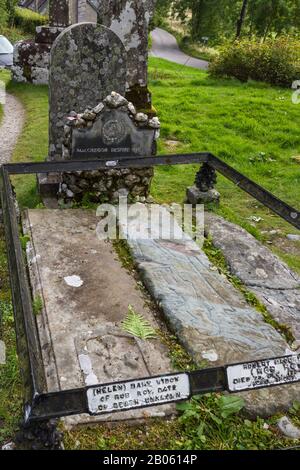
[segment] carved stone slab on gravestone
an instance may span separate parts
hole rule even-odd
[[[64,135],[64,120],[72,111],[93,106],[101,101],[113,90],[121,94],[125,94],[126,82],[126,54],[124,46],[118,36],[106,27],[92,23],[80,23],[64,30],[55,41],[51,51],[49,91],[50,104],[49,117],[49,160],[59,160],[63,159],[62,150]]]
[[[153,152],[153,148],[155,140],[155,131],[150,129],[138,129],[128,115],[120,110],[109,110],[101,114],[90,129],[74,129],[72,141],[72,159],[91,159],[107,157],[117,158],[126,156],[139,155],[150,156]]]
[[[99,103],[92,109],[88,109],[74,117],[70,116],[67,119],[69,124],[64,129],[64,155],[73,159],[86,160],[90,159],[94,160],[98,158],[110,158],[114,159],[129,156],[151,156],[156,152],[155,141],[159,135],[160,122],[157,117],[149,119],[146,114],[137,112],[133,104],[116,92],[112,92],[104,101]]]

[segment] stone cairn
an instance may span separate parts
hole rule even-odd
[[[129,196],[130,201],[136,201],[145,202],[149,196],[150,188],[154,172],[152,168],[142,168],[140,169],[120,169],[98,170],[90,172],[75,172],[63,174],[58,195],[60,203],[67,204],[82,201],[85,194],[89,193],[89,199],[93,202],[104,202],[109,201],[114,203],[119,201],[119,196]],[[138,113],[134,105],[125,98],[116,92],[113,92],[93,108],[87,108],[84,112],[79,114],[74,111],[66,118],[66,123],[64,129],[63,155],[65,160],[70,159],[72,155],[72,133],[73,129],[91,129],[101,114],[114,109],[119,111],[128,115],[136,128],[142,130],[154,130],[155,139],[159,139],[160,129],[160,123],[157,117],[149,118],[145,113]],[[154,147],[153,155],[156,149]]]

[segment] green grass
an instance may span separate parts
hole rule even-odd
[[[3,35],[9,39],[12,44],[14,44],[18,41],[26,39],[30,39],[32,36],[32,34],[27,32],[20,28],[11,28],[3,27],[1,28],[0,29],[0,35]]]
[[[220,402],[222,398],[218,395],[213,394],[202,397],[195,398],[185,405],[185,411],[179,419],[171,420],[156,420],[135,426],[117,425],[112,428],[106,426],[88,427],[71,431],[64,431],[64,443],[67,450],[156,450],[255,450],[282,449],[298,444],[281,437],[276,429],[276,417],[266,420],[259,418],[251,421],[241,414],[234,414],[226,418],[221,417]]]
[[[8,82],[9,82],[10,78],[10,72],[9,72],[5,70],[0,70],[0,82],[3,82],[5,83],[5,87]],[[0,102],[0,124],[3,117],[3,106]],[[1,87],[3,86],[2,83],[1,83]]]
[[[207,73],[171,63],[161,59],[152,58],[150,62],[150,84],[153,95],[154,104],[158,111],[162,124],[161,138],[159,148],[159,153],[184,153],[202,151],[210,151],[294,207],[300,210],[300,165],[290,157],[300,154],[300,142],[299,125],[300,105],[293,105],[291,99],[291,91],[256,82],[242,83],[236,80],[218,80],[210,78]],[[270,239],[268,235],[262,235],[263,231],[275,229],[279,231],[279,237],[284,238],[287,233],[297,233],[297,230],[285,222],[223,177],[219,175],[217,187],[221,194],[221,204],[217,212],[234,222],[244,227],[263,240]],[[156,168],[152,191],[153,196],[160,202],[182,202],[185,197],[186,187],[193,184],[197,167],[193,165]],[[300,272],[300,245],[293,242],[292,247],[297,249],[298,256],[291,256],[276,245],[276,238],[273,243],[277,253],[283,257],[292,267]],[[248,220],[253,215],[261,217],[262,221],[256,224]],[[176,141],[176,148],[170,146],[170,141]]]
[[[16,146],[13,157],[13,162],[32,161],[44,161],[48,153],[48,87],[44,86],[36,86],[28,84],[20,84],[9,82],[7,89],[8,93],[12,93],[20,99],[24,106],[26,111],[26,123],[21,137]],[[34,207],[41,202],[37,191],[35,176],[15,176],[13,181],[17,191],[18,198],[21,208],[26,207]]]
[[[180,143],[178,150],[183,152],[210,151],[287,201],[300,207],[300,166],[290,158],[300,152],[299,116],[300,107],[291,103],[291,91],[252,82],[243,84],[235,80],[213,80],[204,72],[169,63],[160,59],[152,59],[150,63],[150,81],[154,102],[162,123],[162,139],[160,143],[160,151],[169,151],[163,141],[167,139],[177,139]],[[161,174],[181,176],[165,190],[165,183],[157,177],[154,192],[158,197],[170,200],[182,200],[187,183],[190,184],[194,177],[194,169],[172,167],[160,170]],[[220,177],[220,186],[224,200],[232,188],[230,183],[225,184]],[[266,153],[266,162],[252,161],[261,152]]]
[[[3,230],[0,227],[0,321],[0,339],[6,344],[6,365],[0,365],[0,446],[13,436],[18,427],[22,412],[22,391],[16,349],[14,327],[14,321],[10,293],[6,253]]]

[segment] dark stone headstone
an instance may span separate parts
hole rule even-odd
[[[133,104],[116,92],[112,93],[94,107],[80,112],[73,112],[67,118],[64,128],[63,151],[64,159],[81,160],[94,160],[98,159],[105,160],[107,169],[90,172],[83,171],[63,174],[60,183],[59,200],[66,204],[82,201],[84,194],[88,194],[90,199],[94,202],[100,202],[107,201],[118,202],[120,196],[128,196],[130,200],[137,199],[143,201],[148,197],[154,168],[134,168],[120,169],[116,168],[119,160],[125,157],[132,156],[150,157],[156,153],[156,140],[159,136],[160,123],[157,117],[149,118],[146,114],[137,112]]]
[[[73,129],[72,140],[71,159],[82,159],[113,158],[117,158],[134,155],[139,156],[150,156],[153,152],[155,140],[155,130],[151,129],[139,129],[126,112],[119,110],[108,109],[101,114],[90,129]]]

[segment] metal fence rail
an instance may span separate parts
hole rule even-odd
[[[298,229],[300,229],[300,211],[281,200],[265,189],[217,157],[207,151],[203,153],[199,153],[172,155],[168,155],[152,157],[123,157],[118,160],[108,160],[84,161],[74,160],[64,161],[29,163],[8,164],[4,166],[8,174],[14,174],[60,173],[78,171],[90,171],[111,168],[119,169],[132,168],[143,168],[151,166],[160,166],[184,164],[199,164],[203,163],[208,165],[214,170],[220,173],[232,182],[242,190],[248,193],[265,206]]]

